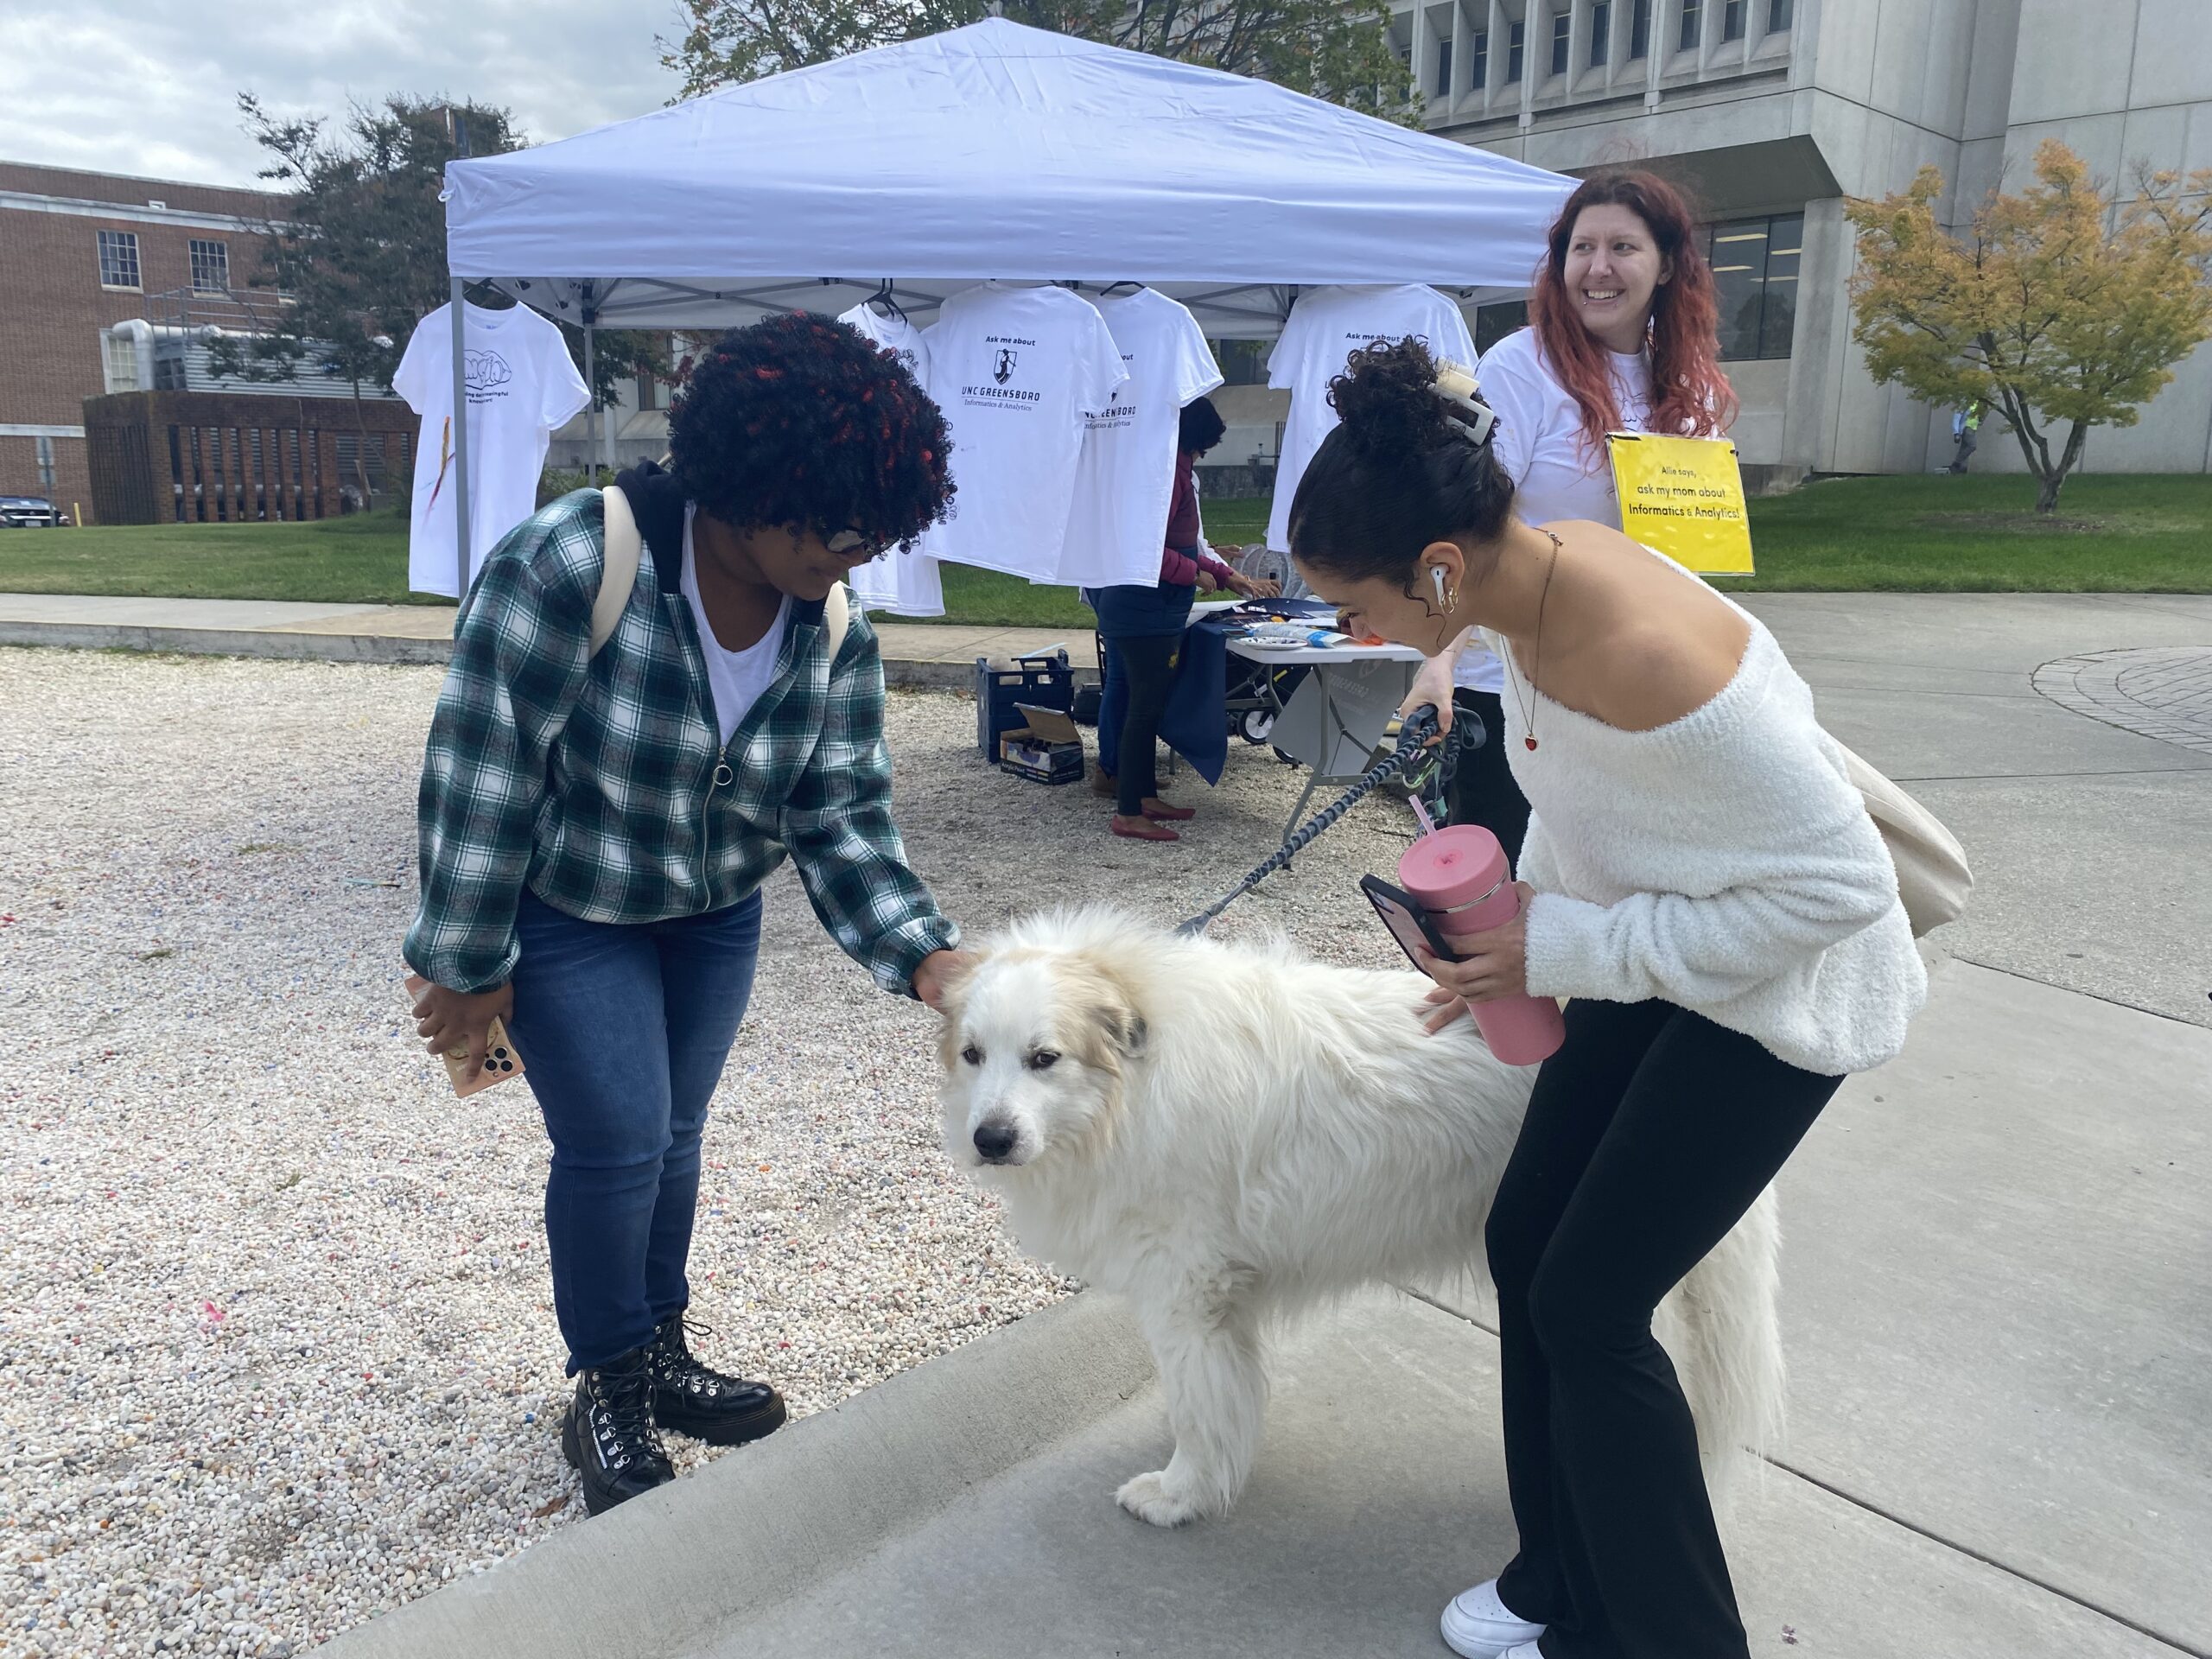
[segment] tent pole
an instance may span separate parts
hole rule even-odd
[[[587,429],[586,437],[588,477],[591,486],[599,487],[599,458],[597,440],[599,415],[595,375],[594,329],[593,324],[588,321],[584,325],[584,376],[590,396],[587,407]]]
[[[452,460],[454,470],[454,499],[456,527],[456,596],[464,599],[468,591],[470,571],[470,535],[467,416],[464,281],[456,274],[450,280],[451,351],[453,378]]]

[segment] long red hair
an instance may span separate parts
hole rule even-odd
[[[1605,205],[1623,206],[1643,221],[1672,274],[1655,292],[1649,335],[1655,402],[1649,429],[1655,432],[1700,436],[1717,435],[1733,420],[1738,403],[1718,363],[1717,300],[1712,270],[1696,238],[1696,218],[1683,194],[1666,181],[1646,172],[1617,172],[1592,176],[1570,196],[1549,232],[1548,257],[1537,272],[1529,305],[1531,322],[1554,372],[1581,411],[1583,436],[1594,452],[1602,452],[1606,433],[1621,429],[1622,415],[1615,401],[1606,346],[1583,325],[1572,303],[1564,281],[1567,256],[1577,220],[1586,208]]]

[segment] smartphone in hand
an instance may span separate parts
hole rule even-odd
[[[1415,969],[1421,967],[1416,950],[1425,948],[1432,956],[1446,961],[1458,959],[1427,917],[1410,895],[1371,874],[1361,877],[1360,888]]]
[[[489,1023],[484,1065],[473,1079],[468,1075],[468,1051],[465,1046],[448,1050],[441,1055],[457,1096],[465,1098],[524,1073],[522,1059],[508,1036],[502,1020],[496,1014]],[[429,982],[410,973],[404,982],[410,1013]]]

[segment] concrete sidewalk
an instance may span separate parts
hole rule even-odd
[[[1965,965],[1952,966],[1904,1059],[1848,1085],[1785,1175],[1785,1321],[1794,1372],[1792,1446],[1731,1526],[1732,1560],[1758,1659],[2145,1659],[2211,1651],[2212,1255],[2198,1203],[2212,1178],[2212,1033]],[[1168,1442],[1147,1354],[1116,1304],[1089,1294],[957,1351],[330,1643],[332,1659],[531,1659],[905,1654],[996,1659],[1039,1655],[1437,1656],[1442,1603],[1501,1564],[1513,1542],[1497,1435],[1496,1350],[1481,1309],[1379,1293],[1285,1343],[1267,1441],[1246,1500],[1231,1518],[1164,1535],[1123,1516],[1109,1495],[1122,1478],[1160,1464]]]
[[[444,606],[334,605],[290,602],[0,594],[0,644],[392,664],[442,664],[449,659],[454,608]],[[1046,629],[878,623],[877,629],[888,683],[912,688],[969,689],[977,656],[1001,658],[1058,645],[1065,647],[1076,667],[1097,668],[1093,633],[1086,627]]]

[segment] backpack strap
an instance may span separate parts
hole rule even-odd
[[[848,631],[849,620],[849,596],[845,583],[835,582],[824,602],[823,624],[828,659],[833,664]]]
[[[604,548],[601,579],[591,613],[589,652],[594,658],[613,634],[632,592],[642,552],[642,537],[626,498],[618,487],[610,486],[603,490]]]

